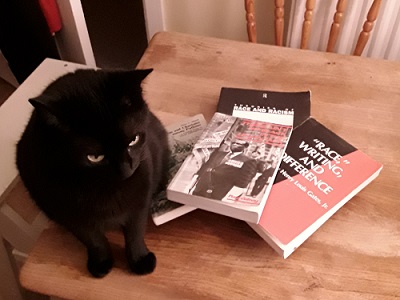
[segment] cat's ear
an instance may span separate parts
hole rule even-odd
[[[60,124],[59,120],[49,107],[49,106],[43,98],[43,96],[39,96],[39,97],[27,100],[30,102],[30,103],[47,124],[56,126]]]
[[[153,70],[154,69],[138,69],[133,71],[133,75],[136,81],[139,82],[143,81]]]
[[[123,105],[127,105],[132,107],[138,109],[142,108],[145,104],[145,103],[142,97],[142,92],[141,83],[154,69],[138,69],[136,70],[128,71],[123,73],[119,73],[123,76],[123,89],[124,94],[120,102]]]

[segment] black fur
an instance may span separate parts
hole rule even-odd
[[[140,83],[152,70],[119,71],[79,70],[61,77],[49,85],[39,97],[29,100],[35,109],[17,146],[17,165],[22,179],[32,198],[48,217],[63,226],[77,237],[87,248],[88,257],[87,268],[94,277],[104,277],[113,267],[113,260],[109,244],[104,234],[107,229],[122,228],[125,237],[127,260],[131,271],[138,274],[152,273],[156,265],[156,257],[147,248],[144,241],[144,235],[152,195],[164,188],[167,182],[167,163],[169,155],[166,132],[157,118],[151,113],[142,97]],[[128,146],[133,139],[137,141],[135,145]],[[94,162],[90,160],[99,159],[104,155],[102,161]]]

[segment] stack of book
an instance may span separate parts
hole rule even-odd
[[[296,249],[349,200],[379,175],[383,166],[341,138],[310,116],[310,92],[277,92],[230,88],[222,88],[216,113],[204,130],[197,132],[193,142],[186,148],[185,159],[176,164],[164,200],[168,203],[175,203],[183,213],[171,214],[168,220],[198,208],[246,221],[265,241],[283,257],[287,258]],[[153,220],[157,213],[153,209]]]

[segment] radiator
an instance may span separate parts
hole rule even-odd
[[[391,60],[396,61],[400,61],[400,0],[383,0],[375,23],[368,42],[361,56]],[[346,11],[344,13],[339,36],[335,48],[335,52],[342,54],[352,54],[359,35],[361,31],[370,7],[373,0],[348,0]],[[308,49],[322,51],[326,50],[330,29],[336,9],[337,0],[317,0],[313,13],[312,26]],[[292,0],[292,5],[287,37],[286,44],[288,47],[300,48],[301,33],[304,17],[306,0]]]

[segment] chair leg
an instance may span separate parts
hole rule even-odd
[[[7,247],[6,242],[1,236],[0,238],[0,266],[1,264],[0,273],[0,299],[8,299],[23,300],[22,291],[18,281],[18,274],[15,265],[12,260],[12,254],[8,250],[9,247]]]

